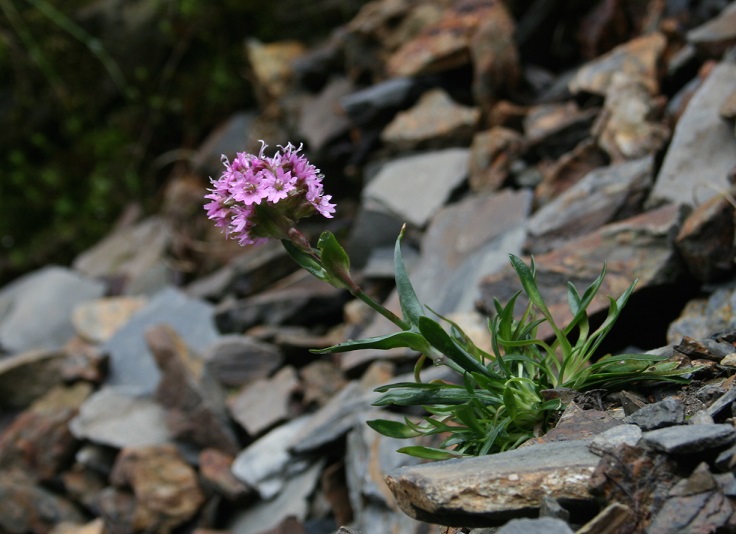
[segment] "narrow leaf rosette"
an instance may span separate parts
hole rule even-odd
[[[217,180],[211,180],[213,187],[205,198],[211,201],[204,206],[208,217],[214,221],[216,226],[221,227],[228,238],[236,239],[242,245],[259,244],[271,238],[283,240],[290,239],[289,232],[298,220],[318,213],[332,219],[336,206],[330,203],[331,195],[324,195],[321,172],[300,153],[302,147],[295,147],[290,143],[280,148],[272,158],[265,155],[266,144],[262,142],[262,147],[258,156],[245,152],[238,152],[232,162],[223,154],[222,161],[226,169]]]

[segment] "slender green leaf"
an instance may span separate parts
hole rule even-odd
[[[429,345],[422,335],[411,331],[401,331],[390,334],[357,340],[351,340],[322,349],[312,349],[310,352],[321,354],[340,352],[345,352],[363,349],[379,349],[384,350],[401,347],[408,348],[421,353],[426,353],[429,349]]]
[[[422,432],[416,430],[407,424],[396,421],[380,419],[366,421],[369,427],[383,435],[389,437],[403,439],[415,437],[422,435]]]
[[[447,333],[438,323],[425,316],[419,318],[418,326],[421,333],[428,342],[448,358],[458,364],[461,368],[467,372],[476,372],[493,378],[495,374],[490,371],[465,350],[454,340]]]
[[[401,309],[405,320],[409,321],[413,325],[417,325],[420,317],[424,316],[424,309],[417,297],[408,275],[403,260],[401,252],[401,241],[405,232],[406,227],[404,224],[396,241],[394,251],[394,265],[396,286],[399,297]]]
[[[440,449],[421,446],[410,446],[406,447],[403,447],[397,450],[397,452],[420,458],[434,460],[444,460],[468,456],[468,455],[447,450]]]
[[[320,256],[323,269],[326,271],[327,275],[344,287],[349,288],[344,280],[349,279],[350,261],[348,255],[331,232],[325,231],[320,236],[317,246],[320,251]]]
[[[282,243],[289,256],[301,267],[317,278],[323,281],[328,281],[328,276],[325,270],[313,256],[298,248],[288,240],[282,240]]]

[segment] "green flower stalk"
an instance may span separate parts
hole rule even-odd
[[[258,244],[271,238],[280,240],[294,261],[320,280],[348,291],[398,327],[398,331],[382,336],[344,342],[313,353],[335,353],[369,348],[382,350],[403,347],[419,353],[412,382],[395,383],[376,388],[382,394],[374,405],[399,407],[422,406],[429,414],[420,421],[373,420],[367,423],[376,431],[395,438],[439,437],[438,447],[418,445],[398,449],[406,454],[433,459],[486,454],[510,449],[545,431],[552,415],[564,407],[560,399],[545,400],[544,390],[567,387],[580,391],[593,388],[614,388],[646,380],[684,382],[694,368],[679,368],[679,363],[651,354],[608,355],[594,361],[597,352],[635,288],[636,280],[616,299],[610,297],[607,319],[592,333],[586,311],[597,294],[606,275],[606,267],[581,295],[572,283],[568,283],[568,301],[573,319],[564,327],[557,325],[536,284],[536,271],[533,259],[529,265],[514,255],[508,256],[522,287],[505,305],[494,299],[495,315],[488,321],[493,345],[491,354],[477,347],[458,325],[422,306],[408,276],[401,254],[402,229],[394,248],[395,279],[401,307],[401,318],[368,296],[351,277],[349,257],[331,232],[323,232],[314,248],[295,225],[301,218],[316,214],[332,218],[335,208],[323,191],[322,174],[290,143],[271,157],[264,156],[265,143],[258,156],[239,152],[232,163],[223,156],[225,170],[206,197],[208,217],[242,245]],[[423,383],[419,374],[427,359],[450,368],[458,376],[454,383],[439,381]],[[536,334],[544,322],[552,329],[554,339],[546,340]],[[528,301],[518,319],[514,313],[521,295]]]

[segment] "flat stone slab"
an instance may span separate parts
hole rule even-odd
[[[644,443],[657,450],[672,454],[680,454],[696,452],[726,446],[736,441],[736,431],[731,424],[703,424],[694,429],[691,425],[673,426],[645,432],[642,437]]]
[[[736,140],[732,125],[720,118],[720,107],[736,87],[736,64],[722,63],[717,65],[693,96],[678,123],[649,200],[650,205],[668,202],[690,205],[696,205],[722,192],[731,190],[727,177],[736,165]]]
[[[408,515],[418,520],[452,526],[478,527],[502,524],[512,518],[537,516],[544,496],[553,497],[563,505],[594,501],[587,487],[600,458],[589,451],[587,441],[577,440],[535,445],[493,455],[444,461],[400,468],[387,476],[387,483],[394,495],[400,508]]]

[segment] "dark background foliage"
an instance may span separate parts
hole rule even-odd
[[[320,4],[294,1],[226,0],[218,2],[203,0],[0,0],[0,209],[0,283],[45,263],[66,263],[105,234],[126,205],[136,202],[148,210],[155,209],[161,187],[174,162],[183,161],[213,127],[234,111],[256,105],[245,74],[243,46],[248,37],[268,41],[291,39],[313,42],[354,15],[356,2],[324,1]]]

